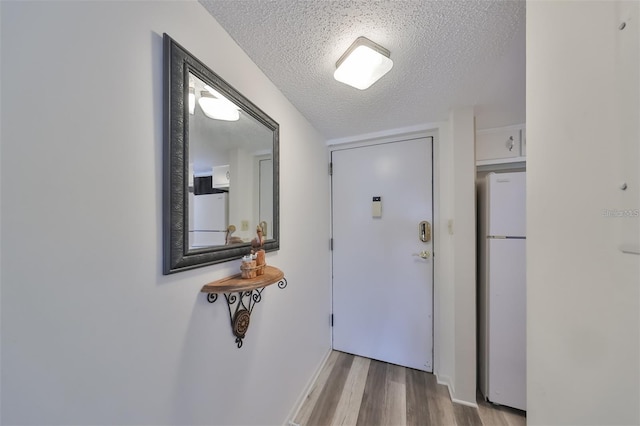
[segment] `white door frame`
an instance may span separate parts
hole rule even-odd
[[[439,207],[440,203],[439,150],[438,145],[440,124],[423,130],[386,134],[376,137],[372,133],[372,137],[355,138],[342,141],[328,142],[329,160],[331,158],[333,151],[370,146],[422,138],[432,138],[432,215],[433,219],[432,236],[433,258],[432,279],[432,369],[436,375],[439,362],[435,350],[439,334],[436,334],[436,319],[438,315],[438,308],[435,302],[439,283],[435,278],[439,275],[435,272],[443,268],[441,257],[435,255],[440,251],[439,236],[441,228]],[[331,258],[331,313],[333,316],[333,252]],[[331,192],[330,197],[331,201],[330,210],[330,225],[331,239],[333,236],[333,196]],[[331,340],[333,349],[333,323],[331,333]],[[330,182],[330,192],[332,187]]]

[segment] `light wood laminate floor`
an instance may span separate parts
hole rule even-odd
[[[519,426],[527,423],[523,412],[489,404],[478,398],[478,409],[459,404],[452,403],[446,386],[437,384],[435,375],[340,352],[333,350],[294,420],[299,426],[351,425],[362,426],[387,425],[393,426],[410,425],[445,425]]]

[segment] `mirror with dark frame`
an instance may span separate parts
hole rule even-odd
[[[259,226],[265,239],[264,250],[269,251],[279,250],[279,127],[277,123],[166,34],[164,34],[164,115],[163,226],[163,273],[168,274],[239,258],[251,251],[251,240],[255,238]]]

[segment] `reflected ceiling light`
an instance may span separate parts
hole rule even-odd
[[[364,91],[389,71],[393,66],[393,62],[390,58],[390,52],[386,49],[370,40],[364,37],[358,37],[355,41],[340,58],[337,62],[334,77],[337,81],[341,82]]]
[[[196,100],[195,95],[195,88],[193,87],[189,87],[188,104],[189,108],[189,112],[192,116],[195,112],[195,104]]]
[[[207,117],[218,120],[229,121],[235,121],[239,120],[239,112],[236,106],[225,98],[219,99],[212,96],[210,92],[206,91],[202,91],[198,102],[203,112]]]
[[[205,85],[204,88],[212,95],[217,99],[225,101],[230,106],[228,107],[238,109],[240,108],[233,103],[233,102],[229,100],[223,95],[208,85]]]

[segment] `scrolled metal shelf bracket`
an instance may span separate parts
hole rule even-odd
[[[282,289],[286,288],[288,283],[287,282],[286,278],[283,277],[277,284],[280,289]]]
[[[247,331],[250,324],[250,319],[253,309],[257,303],[261,302],[262,298],[262,293],[265,287],[235,292],[223,292],[227,304],[232,331],[235,338],[235,342],[238,348],[241,348]],[[207,300],[210,304],[216,302],[218,298],[218,293],[207,293]],[[287,280],[283,276],[277,283],[278,288],[283,289],[287,287]]]

